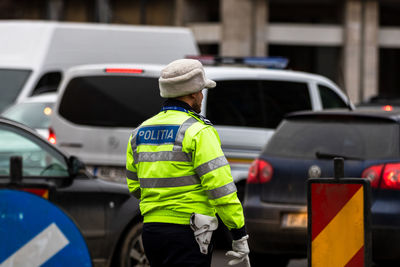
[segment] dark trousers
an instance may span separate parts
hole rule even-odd
[[[210,244],[207,255],[201,254],[199,246],[195,241],[194,234],[189,225],[183,225],[163,223],[145,223],[143,226],[142,236],[145,253],[150,263],[151,267],[167,267],[171,266],[178,267],[211,267],[212,251],[213,245]]]

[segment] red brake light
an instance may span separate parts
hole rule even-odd
[[[392,189],[400,189],[400,163],[388,163],[390,164],[386,164],[386,165],[383,172],[383,179],[381,184],[381,188]]]
[[[400,190],[400,163],[387,163],[389,164],[374,165],[369,167],[363,171],[362,176],[364,178],[369,178],[371,181],[371,187],[374,188],[391,189]]]
[[[48,140],[50,143],[55,145],[56,143],[56,136],[54,130],[51,128],[49,128],[49,131]]]
[[[370,180],[372,189],[373,188],[378,188],[379,184],[380,176],[381,178],[382,170],[384,165],[383,164],[381,165],[375,165],[371,166],[364,170],[361,176],[363,177],[361,178],[367,178]]]
[[[386,106],[382,106],[382,110],[387,111],[392,111],[393,110],[393,106],[389,105],[384,105]]]
[[[266,183],[270,181],[272,177],[273,171],[273,169],[271,165],[267,162],[263,160],[257,159],[252,162],[252,163],[249,169],[247,183],[251,184],[260,183]]]
[[[116,68],[107,68],[106,67],[105,72],[110,73],[130,73],[139,74],[144,72],[144,70],[142,69],[132,69]]]

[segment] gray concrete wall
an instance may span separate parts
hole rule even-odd
[[[220,0],[221,6],[221,17],[222,21],[221,34],[222,36],[220,46],[220,54],[223,56],[251,56],[252,52],[252,42],[253,36],[252,32],[253,30],[252,26],[253,16],[252,12],[253,10],[253,0]]]

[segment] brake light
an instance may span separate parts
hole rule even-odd
[[[251,184],[266,183],[270,181],[272,177],[273,173],[273,169],[271,165],[267,162],[263,160],[259,159],[255,159],[252,163],[249,169],[248,177],[247,179],[247,183]]]
[[[107,73],[130,73],[139,74],[144,72],[144,70],[142,69],[133,69],[117,68],[106,68],[105,71]]]
[[[362,177],[370,179],[371,183],[371,187],[374,188],[391,189],[400,190],[400,163],[386,163],[388,164],[374,165],[369,167],[362,172]]]
[[[400,189],[400,163],[388,163],[390,164],[386,164],[386,165],[383,172],[383,180],[382,178],[381,188],[390,189]]]
[[[56,136],[54,130],[51,128],[49,128],[49,131],[48,140],[50,143],[55,145],[56,143]]]
[[[375,165],[371,166],[364,170],[361,176],[362,178],[366,178],[370,180],[372,189],[373,188],[378,188],[379,184],[380,176],[381,178],[382,170],[384,165],[383,164],[381,165]]]
[[[387,111],[392,111],[393,110],[393,106],[389,105],[384,105],[386,106],[382,106],[382,110]]]

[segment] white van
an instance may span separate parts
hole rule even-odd
[[[155,65],[137,64],[131,65],[115,64],[77,66],[68,71],[60,87],[60,94],[50,123],[52,138],[56,137],[56,145],[81,158],[96,176],[114,179],[118,178],[124,180],[125,174],[125,155],[128,139],[133,129],[150,116],[158,113],[164,100],[159,95],[158,78],[164,65]],[[332,108],[354,108],[345,94],[331,81],[319,75],[283,70],[273,70],[239,67],[205,67],[206,77],[216,81],[217,85],[215,89],[205,90],[202,108],[202,113],[212,122],[219,133],[224,151],[231,166],[233,177],[238,186],[247,176],[248,167],[268,140],[286,113],[301,110],[318,110]]]
[[[165,64],[188,55],[198,55],[198,47],[191,31],[187,28],[171,27],[139,26],[130,26],[103,24],[53,22],[47,21],[35,21],[1,20],[0,28],[0,112],[14,102],[18,102],[27,97],[45,92],[55,91],[66,70],[70,67],[76,65],[114,62],[131,63],[144,63]]]

